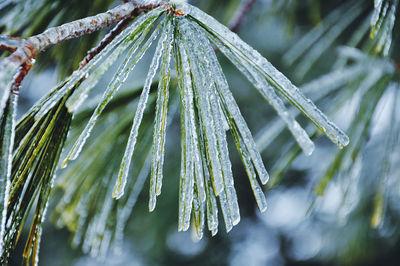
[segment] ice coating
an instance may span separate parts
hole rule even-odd
[[[209,30],[214,35],[226,46],[233,51],[243,54],[265,77],[273,86],[277,89],[294,105],[300,110],[321,130],[335,143],[341,148],[345,146],[349,143],[348,137],[317,108],[313,102],[308,99],[280,72],[256,51],[244,42],[235,34],[229,31],[228,29],[213,18],[196,8],[187,4],[180,4],[179,7],[183,13],[188,14]]]
[[[3,139],[2,143],[0,143],[1,147],[1,151],[0,172],[0,211],[2,215],[2,218],[0,222],[0,236],[2,240],[4,238],[5,230],[5,226],[7,215],[7,210],[10,187],[10,182],[11,174],[14,143],[15,127],[16,108],[18,96],[14,94],[10,94],[7,106],[2,115],[1,119],[4,126],[1,132],[4,132]],[[4,243],[3,241],[0,241],[0,252],[3,253]]]
[[[185,107],[188,128],[186,132],[191,138],[192,151],[191,158],[194,165],[195,176],[198,195],[201,203],[205,201],[206,196],[204,184],[203,170],[201,157],[199,148],[198,131],[196,124],[195,114],[194,95],[192,84],[192,81],[190,77],[190,72],[184,72],[184,80],[185,82],[184,87]],[[183,68],[189,68],[188,61],[183,61]]]
[[[13,82],[13,78],[17,71],[18,65],[14,63],[9,61],[10,60],[0,58],[0,118],[3,114],[4,110],[7,100],[8,101],[9,97],[12,87]]]
[[[204,181],[206,193],[206,205],[207,223],[209,231],[211,231],[213,236],[217,233],[218,229],[218,213],[217,200],[213,190],[212,182],[209,171],[207,165],[207,160],[205,156],[204,135],[201,128],[199,128],[199,138],[201,141],[199,142],[201,154],[204,176]]]
[[[82,83],[67,100],[66,105],[70,112],[75,112],[87,98],[89,93],[91,89],[95,87],[100,79],[109,68],[110,68],[126,49],[134,43],[129,53],[132,53],[133,51],[138,45],[136,42],[140,43],[143,39],[148,33],[155,22],[156,18],[152,18],[142,23],[137,25],[139,26],[133,30],[130,37],[122,41],[111,53]]]
[[[396,16],[396,8],[398,4],[399,0],[394,0],[386,16],[383,16],[385,19],[383,27],[383,32],[381,35],[376,48],[379,51],[383,51],[383,55],[386,56],[389,54],[390,46],[391,48],[392,38],[392,32],[395,24]]]
[[[241,116],[240,110],[235,101],[232,94],[229,89],[229,87],[218,61],[214,52],[210,47],[211,46],[206,46],[207,50],[208,50],[207,54],[211,64],[213,70],[214,81],[216,84],[220,99],[223,103],[229,115],[229,120],[232,119],[237,126],[240,134],[242,135],[244,142],[248,150],[250,155],[258,174],[261,181],[264,185],[268,180],[269,176],[265,168],[260,155],[256,148],[253,138],[242,115]]]
[[[152,162],[150,184],[150,198],[149,207],[150,211],[154,210],[156,202],[156,196],[160,195],[161,191],[163,175],[163,168],[165,148],[166,131],[167,121],[167,113],[169,93],[170,71],[170,62],[172,50],[172,44],[173,40],[172,31],[172,22],[167,20],[165,30],[167,36],[163,44],[163,55],[160,69],[160,75],[158,89],[157,105],[156,110],[155,124],[153,136],[153,145]]]
[[[211,113],[213,117],[215,132],[216,130],[217,144],[222,168],[224,192],[228,206],[229,212],[227,216],[231,221],[232,225],[236,225],[240,220],[239,208],[236,195],[231,167],[231,162],[230,162],[225,130],[223,127],[225,118],[222,121],[221,110],[215,86],[213,85],[208,87],[208,100],[210,101]],[[191,49],[190,50],[191,52],[196,54],[197,58],[196,62],[199,62],[199,70],[202,66],[205,71],[203,72],[206,79],[212,81],[215,74],[215,72],[211,71],[211,64],[203,54],[207,54],[204,45],[210,45],[206,40],[202,34],[195,34],[197,33],[187,20],[180,20],[180,24],[183,32],[186,36],[190,35],[191,38],[187,38],[187,43]]]
[[[167,109],[169,89],[170,75],[170,63],[172,55],[173,35],[173,31],[172,22],[170,22],[167,27],[168,32],[168,36],[166,40],[165,47],[165,52],[163,60],[161,67],[160,77],[163,94],[163,108],[162,117],[166,117],[162,121],[162,126],[165,129],[161,131],[164,135],[162,139],[163,145],[162,151],[160,153],[159,162],[160,162],[159,166],[159,170],[157,178],[156,194],[159,195],[161,194],[162,180],[163,176],[162,175],[162,167],[164,159],[165,149],[165,138],[166,130],[165,128],[168,122],[167,117],[166,119],[167,113]]]
[[[313,143],[306,132],[295,119],[291,112],[287,109],[284,103],[280,97],[275,93],[274,88],[270,84],[266,83],[264,78],[250,65],[244,60],[238,61],[235,56],[225,47],[221,45],[217,45],[220,49],[225,51],[226,54],[232,55],[231,60],[235,65],[249,80],[256,88],[258,88],[263,97],[268,101],[277,112],[280,117],[284,121],[294,137],[304,152],[307,156],[311,155],[315,148]]]
[[[364,65],[366,64],[358,64],[353,66],[347,67],[343,69],[339,69],[323,76],[308,83],[303,85],[300,89],[306,95],[310,95],[314,101],[318,101],[330,93],[336,90],[347,83],[350,79],[354,77],[359,77],[370,69]],[[285,123],[282,119],[276,118],[261,129],[255,137],[256,144],[260,151],[265,150],[276,138],[283,131],[285,127]],[[298,109],[293,107],[289,110],[294,116],[298,116],[300,113]],[[321,87],[326,88],[321,91]]]
[[[193,238],[199,240],[203,237],[203,231],[205,215],[205,204],[200,201],[198,197],[199,195],[195,189],[193,204],[193,210],[192,231]]]
[[[197,107],[199,111],[200,120],[204,134],[205,140],[207,157],[211,164],[211,178],[213,182],[214,190],[217,197],[223,190],[223,179],[221,167],[221,163],[219,159],[219,152],[217,148],[217,141],[211,109],[210,103],[208,100],[208,91],[207,86],[210,86],[210,80],[207,80],[204,76],[200,65],[196,64],[197,58],[194,53],[186,51],[191,51],[191,49],[181,46],[182,58],[188,57],[190,64],[183,64],[183,70],[188,72],[192,71],[194,79],[194,91],[196,95],[195,100],[196,98]],[[186,39],[190,41],[190,38]]]
[[[373,32],[375,32],[379,29],[382,24],[382,21],[379,21],[380,17],[385,17],[386,14],[390,4],[390,1],[376,0],[374,2],[374,11],[371,18],[371,26],[377,29],[370,33],[374,36],[374,34]]]
[[[117,181],[114,188],[113,197],[119,199],[123,195],[125,186],[127,181],[131,160],[133,155],[139,129],[143,116],[144,111],[147,103],[148,97],[153,79],[159,67],[160,61],[162,54],[163,50],[162,50],[165,40],[167,36],[164,31],[159,41],[151,64],[144,85],[142,93],[140,97],[137,109],[135,115],[130,135],[128,141],[126,149],[122,160],[120,170]],[[157,26],[157,30],[153,32],[155,38],[158,34],[158,30],[161,28]],[[149,39],[149,46],[153,39],[152,36]]]
[[[241,137],[238,133],[235,123],[231,123],[227,128],[231,128],[234,139],[244,164],[258,205],[261,211],[266,210],[266,201],[262,190],[257,181],[257,177],[249,155]],[[237,204],[236,193],[233,184],[233,177],[230,168],[230,163],[226,144],[225,133],[218,127],[220,134],[220,139],[225,142],[222,146],[220,146],[223,151],[220,153],[224,154],[226,163],[224,169],[227,174],[225,177],[225,184],[229,192],[228,198],[231,198],[229,202],[231,202],[230,209],[231,213],[232,223],[234,225],[240,221],[239,208]],[[225,79],[223,75],[222,71],[219,65],[214,52],[209,42],[202,33],[201,31],[196,30],[196,24],[191,25],[192,30],[196,32],[195,42],[201,47],[198,52],[198,57],[202,54],[210,55],[203,58],[209,58],[209,62],[204,62],[212,75],[209,77],[211,80],[218,76],[221,80]],[[229,119],[224,109],[222,101],[215,102],[211,105],[214,107],[214,112],[216,119],[220,119],[219,125],[223,125],[222,118],[226,124]],[[213,99],[217,98],[217,88],[213,86],[213,91],[214,95]],[[217,80],[216,85],[221,85]]]
[[[190,227],[190,216],[194,194],[195,162],[193,157],[198,153],[198,147],[195,147],[194,142],[196,138],[197,141],[197,131],[194,124],[193,105],[193,89],[190,68],[188,58],[185,49],[181,43],[179,43],[179,50],[181,54],[181,61],[178,63],[181,69],[178,72],[181,80],[179,88],[181,101],[181,107],[182,153],[181,179],[179,209],[179,219],[178,230],[185,231]]]
[[[90,71],[97,67],[101,60],[107,56],[124,40],[129,36],[138,30],[143,23],[150,19],[157,19],[160,15],[164,9],[161,6],[143,15],[138,17],[134,22],[117,36],[111,43],[106,46],[102,52],[97,55],[85,66],[83,68],[76,71],[70,76],[67,78],[67,82],[60,88],[54,91],[50,101],[45,102],[35,116],[36,119],[38,119],[48,112],[55,104],[59,101],[82,80],[86,77],[90,75]]]
[[[102,112],[118,90],[126,80],[129,74],[136,65],[137,63],[142,57],[159,33],[159,28],[158,26],[149,38],[143,45],[143,47],[139,50],[137,54],[135,53],[141,43],[144,39],[146,35],[143,35],[136,41],[123,65],[121,65],[119,70],[109,84],[103,95],[99,105],[96,108],[93,114],[88,123],[69,153],[62,166],[65,167],[69,160],[75,160],[79,155],[86,141],[94,127],[98,118]]]

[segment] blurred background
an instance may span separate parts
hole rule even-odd
[[[361,134],[350,135],[352,143],[358,144],[344,149],[345,159],[337,160],[338,148],[324,137],[314,134],[316,149],[310,157],[301,154],[288,130],[270,132],[276,114],[244,77],[219,53],[219,59],[232,91],[258,144],[267,168],[273,175],[265,190],[269,208],[265,213],[259,214],[242,164],[231,139],[229,146],[242,220],[228,235],[221,226],[217,235],[213,237],[208,234],[199,242],[194,241],[190,232],[177,233],[178,201],[180,127],[178,115],[174,118],[168,131],[163,193],[153,214],[148,212],[148,183],[145,184],[127,224],[123,241],[116,249],[110,250],[104,258],[95,259],[70,245],[71,235],[68,229],[55,227],[50,218],[46,220],[40,248],[40,265],[278,265],[399,265],[400,258],[399,197],[400,162],[398,125],[400,121],[399,92],[399,48],[398,20],[394,26],[391,48],[386,54],[376,48],[379,44],[370,44],[370,23],[374,8],[373,1],[303,0],[256,0],[246,14],[237,34],[258,51],[302,89],[311,87],[310,82],[316,82],[306,94],[346,132],[358,131],[352,125],[362,127]],[[97,42],[98,36],[92,35],[77,40],[69,41],[44,53],[23,84],[20,95],[20,115],[74,69],[87,50]],[[103,11],[120,2],[101,0],[95,1],[81,0],[54,3],[56,16],[43,18],[36,28],[23,31],[15,31],[16,35],[40,33],[44,28]],[[229,0],[194,0],[190,2],[228,26],[235,20],[235,15],[249,1]],[[147,56],[130,77],[125,89],[135,88],[143,84],[151,57]],[[368,93],[382,90],[373,107],[367,109],[374,100],[374,94],[359,95],[359,99],[354,98],[365,86]],[[46,216],[50,217],[57,202],[56,193]],[[375,80],[365,81],[376,69],[382,70]],[[351,74],[349,67],[362,66],[364,72]],[[106,77],[104,83],[96,86],[97,94],[107,85]],[[359,124],[362,119],[361,114],[367,114],[367,122]],[[16,256],[11,264],[20,265],[20,259]],[[333,88],[322,96],[318,96],[325,88]],[[324,178],[330,179],[325,186],[320,184]],[[310,124],[306,119],[300,120],[305,127]],[[332,167],[334,173],[327,174]],[[22,240],[18,248],[23,249]],[[323,193],[317,189],[323,186]],[[306,35],[309,42],[303,40]]]

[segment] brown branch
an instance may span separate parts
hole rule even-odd
[[[80,37],[95,32],[119,22],[119,23],[100,43],[96,48],[91,50],[81,63],[81,68],[85,65],[121,32],[127,25],[132,18],[137,16],[143,12],[150,10],[162,5],[169,5],[167,1],[160,0],[158,4],[142,5],[139,1],[131,0],[114,8],[104,13],[70,22],[57,27],[50,28],[40,34],[24,39],[16,38],[5,36],[0,36],[0,50],[6,50],[14,53],[4,59],[0,60],[0,71],[6,68],[9,63],[17,66],[12,89],[12,93],[17,93],[22,81],[32,67],[33,61],[37,54],[47,49],[64,41]]]
[[[254,4],[255,4],[256,0],[245,0],[246,2],[242,4],[241,8],[237,10],[237,11],[234,15],[232,21],[231,19],[230,27],[231,31],[236,32],[238,31],[242,24],[246,16],[250,11]]]
[[[20,38],[16,38],[8,36],[0,35],[0,52],[1,50],[5,50],[11,52],[12,52],[16,51],[19,46],[21,46],[21,43],[22,39]]]
[[[9,60],[22,64],[31,59],[38,53],[47,49],[63,41],[75,38],[98,31],[103,28],[109,26],[126,18],[127,17],[131,16],[132,12],[138,7],[132,3],[126,3],[104,13],[74,21],[60,26],[47,29],[45,32],[28,38],[24,41],[24,45],[16,50],[9,58]]]
[[[132,16],[121,21],[116,25],[114,29],[109,32],[100,42],[97,46],[90,50],[85,58],[80,62],[80,66],[79,69],[81,69],[88,63],[99,53],[120,33],[124,30],[132,19]]]

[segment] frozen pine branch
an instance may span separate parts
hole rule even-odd
[[[59,226],[67,226],[74,234],[73,243],[94,255],[99,255],[116,240],[120,240],[126,222],[147,177],[150,172],[149,210],[154,211],[157,200],[167,179],[163,174],[167,125],[176,108],[180,105],[181,141],[181,168],[179,192],[178,230],[185,231],[192,227],[195,236],[201,238],[206,225],[213,236],[218,232],[218,209],[223,217],[227,232],[240,222],[240,212],[228,146],[227,130],[232,135],[250,183],[259,211],[266,211],[266,200],[261,185],[267,183],[269,176],[250,130],[230,90],[229,85],[212,45],[216,46],[243,74],[274,109],[307,155],[312,153],[314,145],[307,133],[296,120],[296,111],[291,111],[287,102],[309,119],[341,149],[349,143],[348,136],[331,121],[282,73],[260,54],[227,28],[202,11],[182,1],[125,1],[126,3],[106,12],[49,29],[40,34],[21,40],[1,39],[1,45],[13,53],[0,62],[0,81],[4,85],[1,99],[3,130],[9,138],[13,137],[13,121],[8,119],[10,113],[8,101],[13,84],[22,80],[38,53],[69,39],[79,37],[119,23],[83,60],[79,68],[33,106],[16,127],[14,154],[12,162],[7,141],[3,138],[2,155],[12,167],[11,174],[5,166],[2,171],[11,183],[9,188],[3,183],[2,191],[5,199],[9,189],[8,201],[3,200],[3,209],[7,209],[3,240],[2,261],[7,262],[27,220],[30,210],[35,207],[31,228],[23,255],[26,261],[36,265],[42,226],[61,153],[67,141],[68,148],[62,167],[68,167],[59,184],[65,195],[57,208],[55,219]],[[155,50],[143,87],[128,97],[129,101],[119,105],[120,89],[138,64],[154,44]],[[81,115],[80,109],[92,90],[108,71],[112,71],[117,63],[119,64],[102,94],[80,124],[71,129],[70,124]],[[254,1],[248,1],[235,25],[239,26]],[[171,73],[176,73],[177,93],[171,86]],[[158,87],[152,84],[158,76]],[[87,178],[79,178],[83,171]],[[175,71],[171,68],[174,59]],[[113,109],[117,105],[123,109]]]

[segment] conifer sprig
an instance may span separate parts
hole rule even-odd
[[[79,108],[104,74],[121,58],[122,62],[95,107],[85,127],[74,133],[77,138],[71,147],[62,166],[66,167],[68,162],[79,159],[60,183],[66,194],[58,207],[55,218],[59,225],[66,225],[75,232],[74,243],[95,255],[106,249],[115,240],[119,238],[147,174],[151,171],[149,211],[154,210],[157,196],[161,194],[166,135],[169,113],[168,103],[178,97],[170,87],[171,60],[174,59],[181,114],[181,171],[179,193],[178,229],[186,232],[192,223],[195,236],[202,238],[206,220],[209,231],[214,235],[218,229],[218,204],[221,208],[227,232],[240,221],[239,203],[237,199],[228,148],[226,132],[231,132],[248,176],[259,210],[266,211],[266,200],[259,182],[266,184],[269,177],[250,131],[229,88],[228,82],[216,57],[212,44],[216,45],[227,57],[249,80],[265,99],[272,105],[307,155],[312,153],[314,145],[286,106],[286,100],[308,118],[341,149],[349,143],[348,137],[333,123],[295,86],[263,57],[227,28],[205,13],[186,3],[173,4],[165,1],[153,1],[146,8],[148,12],[139,16],[128,26],[117,34],[97,53],[35,105],[17,126],[4,240],[3,261],[7,260],[26,221],[30,209],[36,204],[36,208],[29,237],[23,255],[28,264],[32,253],[32,263],[36,264],[42,224],[48,202],[55,171],[74,113],[78,116]],[[108,115],[110,120],[101,120],[117,93],[137,64],[154,42],[158,43],[131,122],[123,114],[127,109],[123,108]],[[36,42],[33,51],[58,43],[58,35],[49,37],[48,43]],[[110,166],[102,177],[104,167],[93,171],[103,160],[109,160]],[[119,157],[110,158],[119,146],[125,149],[121,162]],[[157,92],[152,92],[152,84],[160,67],[160,73]],[[128,136],[120,143],[113,145],[108,141],[120,135]],[[155,114],[146,111],[148,105],[155,102]],[[83,172],[88,178],[73,180],[74,176]],[[6,108],[2,120],[7,125],[6,115],[10,111]],[[156,120],[154,134],[148,133],[152,131],[152,120]],[[137,153],[141,154],[139,160],[131,160]],[[124,213],[123,217],[111,218],[120,212]],[[120,169],[118,175],[113,171],[118,164]],[[131,176],[140,174],[134,183]],[[2,157],[7,157],[7,150],[3,149]],[[129,136],[125,128],[131,124]],[[115,114],[122,114],[122,119],[116,118]],[[98,126],[102,127],[103,133],[97,131]]]

